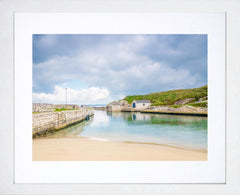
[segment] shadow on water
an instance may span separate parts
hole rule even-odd
[[[121,118],[126,121],[129,125],[155,125],[153,124],[160,125],[170,125],[175,126],[184,125],[188,125],[193,127],[193,130],[197,130],[196,126],[197,127],[206,128],[207,130],[207,117],[190,116],[186,116],[180,115],[182,116],[177,115],[157,114],[144,113],[136,112],[108,112],[107,115],[113,118]]]
[[[88,119],[90,120],[86,120],[80,123],[70,126],[58,131],[51,133],[50,133],[46,136],[51,137],[75,137],[82,133],[84,130],[85,126],[89,125],[94,120],[94,116],[93,116]]]

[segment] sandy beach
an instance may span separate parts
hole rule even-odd
[[[197,151],[167,146],[155,144],[147,143],[130,143],[112,142],[108,142],[93,140],[86,138],[38,138],[33,140],[33,161],[207,161],[207,151]]]

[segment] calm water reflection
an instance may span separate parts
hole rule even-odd
[[[194,149],[207,150],[207,117],[185,116],[154,114],[133,113],[127,112],[115,112],[95,111],[95,115],[90,120],[64,129],[50,135],[52,137],[88,137],[92,139],[97,139],[103,141],[135,142],[152,143],[163,144],[180,147]]]

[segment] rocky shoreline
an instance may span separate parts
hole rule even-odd
[[[94,108],[94,110],[100,110],[110,112],[139,112],[143,113],[160,114],[165,114],[178,115],[182,115],[201,116],[207,116],[208,114],[207,108],[203,107],[181,106],[183,107],[178,108],[174,108],[169,106],[163,106],[159,107],[151,107],[147,109],[136,109],[129,107],[120,107],[120,108],[116,110],[112,110],[108,107]]]
[[[150,106],[144,109],[142,107],[141,109],[133,108],[128,102],[124,100],[116,101],[112,102],[105,107],[98,108],[94,108],[94,109],[99,110],[104,110],[110,112],[135,112],[150,113],[163,114],[182,115],[201,116],[207,116],[208,114],[208,108],[206,107],[197,107],[189,105],[188,104],[191,100],[189,97],[188,99],[184,99],[180,101],[176,101],[174,105],[156,106]],[[197,103],[207,102],[207,97],[205,98],[201,98]]]

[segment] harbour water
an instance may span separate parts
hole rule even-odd
[[[197,150],[207,151],[207,117],[185,116],[158,114],[145,114],[138,112],[109,112],[96,110],[93,117],[89,120],[66,128],[49,135],[49,137],[86,137],[93,140],[97,140],[105,142],[111,141],[112,142],[131,142],[138,143],[157,144]]]

